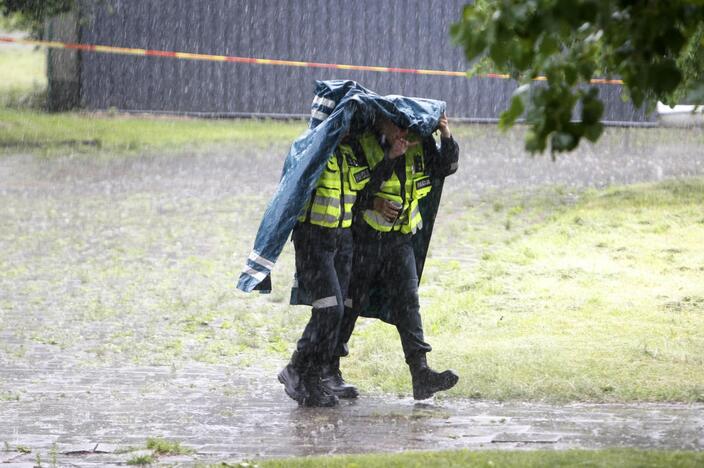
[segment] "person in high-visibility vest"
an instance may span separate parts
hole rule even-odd
[[[369,306],[370,292],[374,287],[382,287],[391,298],[392,318],[400,336],[405,358],[411,372],[414,399],[425,399],[440,391],[449,389],[457,383],[459,377],[450,370],[437,372],[428,367],[426,357],[431,348],[424,338],[418,295],[418,276],[415,256],[411,240],[414,234],[423,227],[423,220],[417,203],[432,190],[432,176],[444,177],[457,171],[459,156],[459,147],[452,137],[447,119],[443,114],[438,125],[441,136],[440,149],[432,136],[423,139],[397,126],[388,119],[380,118],[376,124],[377,133],[366,133],[360,140],[363,151],[373,170],[371,178],[358,200],[358,216],[353,226],[355,247],[349,296],[341,323],[335,355],[327,367],[324,379],[330,389],[339,394],[357,389],[345,382],[339,369],[339,357],[347,354],[347,346],[357,318]]]
[[[344,309],[344,301],[348,294],[353,248],[351,227],[353,216],[352,209],[358,193],[370,179],[370,170],[366,160],[355,153],[349,143],[354,138],[349,135],[330,157],[305,208],[300,214],[292,235],[295,252],[297,282],[311,295],[312,313],[288,365],[278,375],[278,379],[284,386],[286,393],[301,405],[315,407],[328,407],[337,405],[338,399],[321,381],[322,366],[332,359],[340,323]]]

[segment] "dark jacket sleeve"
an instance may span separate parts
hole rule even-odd
[[[455,173],[458,169],[459,155],[459,146],[453,138],[441,138],[440,148],[438,148],[434,138],[432,136],[424,139],[424,149],[426,157],[426,165],[428,173],[435,177],[446,177]]]

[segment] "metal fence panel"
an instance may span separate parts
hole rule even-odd
[[[449,27],[460,15],[464,0],[272,0],[105,0],[99,2],[84,0],[82,9],[81,38],[86,43],[186,52],[315,62],[425,69],[464,70],[469,67],[460,48],[450,43]],[[472,119],[495,119],[507,104],[516,83],[498,79],[453,77],[181,60],[168,58],[86,53],[82,56],[80,76],[82,106],[91,109],[115,108],[133,111],[158,111],[228,115],[255,114],[308,114],[315,79],[352,79],[381,94],[401,94],[446,100],[450,116]],[[617,122],[641,122],[653,119],[622,101],[618,85],[600,85],[599,89],[606,102],[605,120]]]

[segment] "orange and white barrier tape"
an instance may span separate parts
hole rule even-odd
[[[458,71],[419,69],[339,64],[282,60],[193,53],[120,47],[88,44],[22,39],[0,36],[0,43],[14,43],[39,46],[50,48],[75,50],[91,52],[158,57],[166,57],[187,60],[195,60],[266,65],[273,65],[295,67],[379,72],[458,77],[467,77],[466,72]],[[623,84],[622,80],[598,79],[592,79],[591,84]],[[487,78],[510,79],[510,75],[489,73],[476,76]],[[545,77],[539,77],[535,80],[545,80]]]

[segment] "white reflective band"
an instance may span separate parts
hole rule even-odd
[[[293,284],[293,288],[298,288],[299,284],[298,280],[297,275],[294,274]]]
[[[330,307],[334,307],[338,305],[337,296],[331,296],[326,298],[318,299],[312,303],[312,307],[316,309],[326,308]]]
[[[458,168],[458,162],[453,162],[455,163],[451,163],[450,168],[450,169],[454,171],[455,170]]]
[[[314,202],[314,204],[324,206],[332,206],[338,208],[339,208],[340,205],[339,198],[333,197],[323,197],[325,196],[316,195]]]
[[[380,213],[374,210],[366,210],[365,215],[378,224],[384,226],[392,226],[393,222],[389,221]]]
[[[423,226],[422,218],[412,230],[412,233],[415,234],[417,230],[422,230]]]
[[[343,220],[351,220],[353,219],[353,215],[352,212],[347,211],[344,213]]]
[[[320,96],[316,96],[313,101],[312,105],[315,106],[317,103],[317,105],[321,105],[328,108],[332,110],[333,109],[335,108],[336,104],[333,100]]]
[[[335,223],[338,221],[338,217],[328,214],[324,214],[313,212],[311,212],[310,217],[310,221],[330,223]]]
[[[272,270],[274,266],[274,262],[271,261],[261,256],[254,251],[252,251],[249,256],[248,259],[255,263],[264,267],[268,269],[268,270]]]
[[[260,272],[249,267],[246,267],[243,271],[244,273],[249,275],[253,277],[259,281],[263,281],[266,277],[268,273]]]
[[[345,298],[344,305],[345,307],[352,308],[353,306],[353,300],[351,298],[347,298],[346,300]]]
[[[351,195],[345,194],[344,197],[344,203],[348,204],[352,204],[354,203],[356,199],[356,195]]]
[[[312,118],[317,119],[322,121],[326,119],[328,116],[329,115],[318,110],[312,110],[311,114]]]

